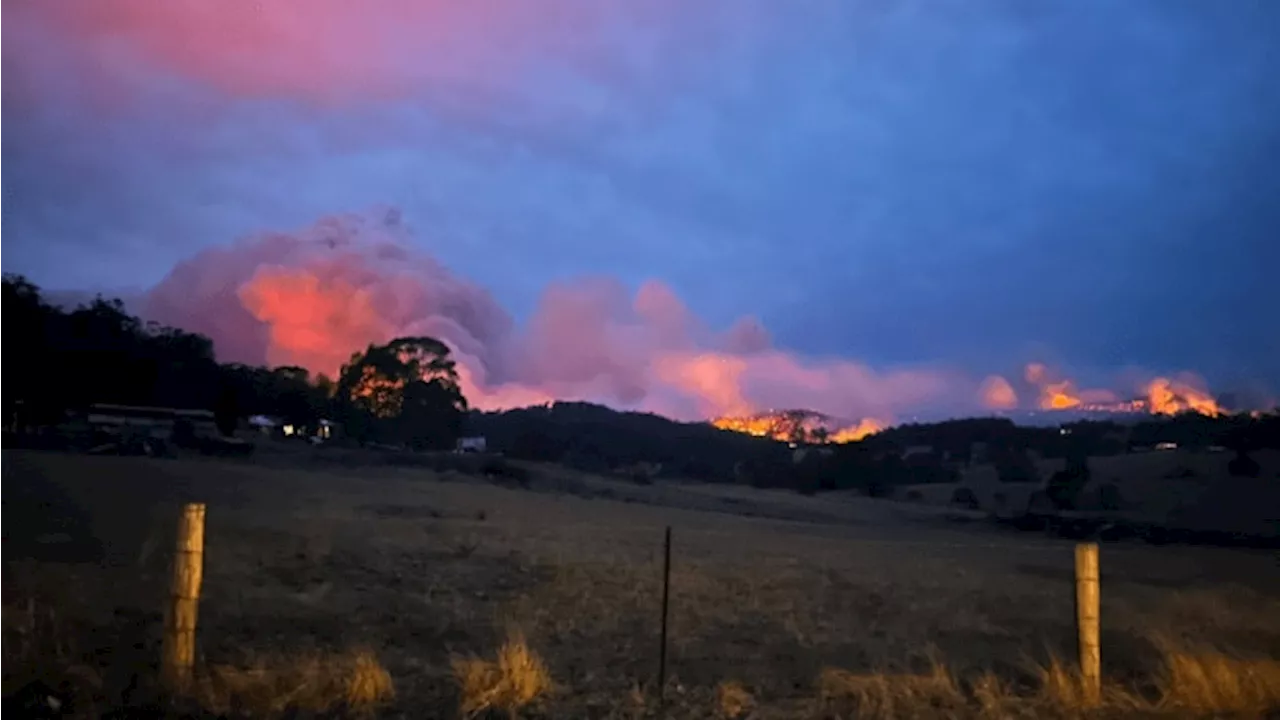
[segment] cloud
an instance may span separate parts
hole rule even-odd
[[[353,351],[400,336],[431,335],[449,343],[461,363],[464,390],[475,407],[493,409],[557,399],[585,399],[692,419],[799,406],[843,418],[889,418],[954,400],[967,392],[951,373],[929,368],[878,370],[852,360],[804,358],[772,346],[759,322],[745,317],[725,332],[712,332],[662,283],[650,280],[633,293],[615,279],[591,278],[549,285],[527,323],[520,328],[488,292],[411,247],[410,234],[396,210],[383,209],[368,213],[329,217],[295,232],[263,234],[204,251],[175,267],[141,302],[144,316],[210,335],[224,360],[301,366],[333,377]]]
[[[1035,344],[1076,366],[1195,367],[1217,380],[1280,380],[1280,331],[1266,308],[1277,258],[1274,149],[1280,99],[1272,50],[1276,5],[1086,0],[1067,9],[991,3],[977,9],[922,0],[888,3],[554,0],[526,3],[383,0],[368,7],[330,0],[277,1],[16,0],[5,4],[4,61],[7,264],[52,287],[149,286],[192,255],[263,228],[302,226],[339,209],[391,202],[430,229],[409,242],[489,292],[526,329],[545,288],[588,274],[611,277],[629,292],[655,277],[713,331],[674,324],[645,330],[666,338],[697,337],[697,349],[748,357],[780,344],[811,357],[853,356],[883,368],[921,362],[962,366],[979,377]],[[635,393],[635,372],[609,354],[618,393]],[[262,324],[243,308],[208,323]]]

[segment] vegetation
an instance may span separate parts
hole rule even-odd
[[[5,276],[2,296],[6,313],[5,338],[10,349],[4,369],[6,421],[25,428],[58,424],[68,412],[101,403],[213,410],[220,432],[232,435],[243,417],[268,414],[294,426],[315,427],[319,419],[340,418],[358,441],[390,443],[422,449],[452,447],[467,408],[447,346],[430,337],[398,338],[385,345],[373,345],[353,355],[336,382],[322,375],[313,377],[301,367],[268,368],[217,362],[212,340],[184,330],[145,322],[127,312],[120,301],[100,298],[69,311],[46,303],[35,286],[20,276]]]
[[[209,506],[194,699],[212,717],[330,717],[370,712],[413,717],[655,717],[663,524],[674,524],[665,717],[903,717],[907,718],[1266,717],[1280,709],[1280,615],[1274,554],[1218,548],[1103,547],[1103,706],[1089,714],[1076,668],[1071,544],[913,519],[898,506],[852,498],[842,503],[735,486],[635,486],[623,480],[589,479],[635,501],[505,488],[420,468],[274,469],[246,463],[6,452],[7,536],[45,531],[14,503],[30,483],[54,482],[93,515],[86,519],[108,551],[107,562],[70,564],[5,557],[4,656],[6,695],[38,679],[75,710],[67,716],[159,717],[146,711],[148,666],[154,662],[173,514],[144,512],[179,485]],[[780,522],[760,517],[766,507],[795,514]],[[713,513],[692,502],[713,497],[726,501]],[[654,507],[659,495],[675,507]]]
[[[648,413],[620,412],[585,402],[570,402],[491,413],[469,411],[448,346],[430,337],[401,338],[354,353],[335,381],[297,367],[268,368],[218,363],[210,339],[183,330],[145,323],[127,313],[119,301],[97,300],[68,312],[44,303],[36,287],[18,276],[4,278],[10,353],[4,373],[14,391],[4,397],[6,418],[28,425],[56,424],[67,411],[97,402],[213,409],[222,432],[231,434],[245,415],[271,415],[296,426],[313,427],[321,417],[340,420],[351,440],[421,450],[447,450],[461,433],[487,436],[490,449],[515,459],[562,463],[579,471],[630,474],[636,466],[658,467],[660,476],[793,489],[803,493],[850,489],[885,496],[897,485],[954,482],[967,465],[994,462],[1003,482],[1037,482],[1034,457],[1077,459],[1055,480],[1054,503],[1067,508],[1088,477],[1083,458],[1117,454],[1166,442],[1193,449],[1219,446],[1237,451],[1231,473],[1246,477],[1259,471],[1247,453],[1260,448],[1280,448],[1280,415],[1211,417],[1189,414],[1128,425],[1084,420],[1057,428],[1022,427],[998,417],[895,426],[855,443],[828,445],[791,444],[716,428],[706,423],[681,423]]]
[[[335,393],[335,404],[350,436],[360,441],[391,440],[414,449],[450,449],[459,434],[467,403],[459,388],[455,364],[449,357],[449,349],[440,341],[427,337],[408,337],[394,340],[385,345],[370,345],[365,351],[356,353],[342,369]]]

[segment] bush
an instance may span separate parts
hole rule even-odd
[[[1010,483],[1026,483],[1037,482],[1040,477],[1035,464],[1025,451],[1015,451],[1004,454],[996,463],[998,477],[1001,482]]]
[[[1124,502],[1119,487],[1114,483],[1109,483],[1102,485],[1099,489],[1099,503],[1102,510],[1121,510],[1124,506]]]
[[[1228,464],[1228,471],[1231,476],[1238,477],[1258,477],[1260,470],[1260,465],[1244,451],[1239,451],[1235,457]]]
[[[866,486],[866,493],[869,497],[876,498],[887,498],[892,495],[894,484],[887,479],[878,476],[870,479]]]
[[[512,481],[523,487],[527,487],[531,476],[529,469],[513,464],[498,456],[488,456],[480,467],[480,474],[492,478]]]
[[[967,509],[974,510],[980,509],[980,505],[975,493],[969,488],[965,487],[961,487],[954,490],[950,501],[951,505]]]

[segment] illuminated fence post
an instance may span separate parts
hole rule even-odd
[[[195,655],[196,628],[202,573],[204,535],[205,505],[201,503],[185,504],[179,521],[170,591],[170,601],[165,617],[165,625],[162,649],[162,680],[172,691],[185,689],[191,678]]]
[[[1100,700],[1101,674],[1100,649],[1100,604],[1099,549],[1097,543],[1079,543],[1075,550],[1076,604],[1079,664],[1087,700],[1095,705]]]

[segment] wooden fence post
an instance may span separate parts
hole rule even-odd
[[[1097,543],[1079,543],[1075,551],[1076,601],[1079,665],[1087,701],[1093,704],[1099,703],[1101,692],[1100,610],[1099,550]]]
[[[170,591],[170,601],[166,611],[162,655],[162,681],[173,691],[184,691],[191,680],[195,656],[196,632],[199,599],[202,579],[205,509],[204,503],[185,504],[179,521]]]

